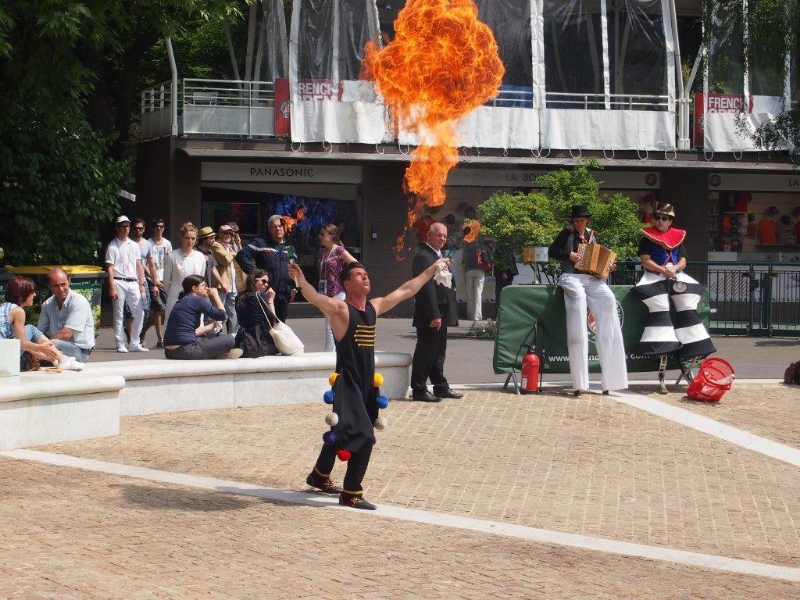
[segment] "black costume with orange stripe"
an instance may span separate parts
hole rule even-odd
[[[337,363],[337,377],[333,387],[334,395],[333,411],[338,415],[338,423],[333,429],[337,439],[337,444],[324,444],[315,467],[318,473],[326,475],[332,471],[335,462],[337,449],[342,448],[349,450],[351,454],[344,480],[344,489],[349,492],[358,492],[362,490],[361,484],[367,468],[375,440],[373,425],[379,411],[376,400],[378,391],[374,383],[375,364],[374,359],[374,350],[376,335],[376,310],[369,301],[363,312],[348,303],[349,325],[346,334],[336,343]]]

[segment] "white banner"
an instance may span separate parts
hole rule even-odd
[[[675,113],[666,111],[597,110],[547,109],[541,112],[542,148],[586,150],[632,150],[665,151],[676,149],[675,130]]]
[[[748,151],[757,150],[751,139],[752,134],[762,125],[782,113],[784,109],[783,98],[770,96],[751,96],[750,112],[707,112],[703,117],[702,126],[704,130],[704,150],[717,152]]]

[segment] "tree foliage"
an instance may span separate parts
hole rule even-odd
[[[785,68],[784,56],[790,51],[794,54],[793,78],[797,77],[797,64],[800,47],[798,40],[800,28],[800,0],[749,0],[746,5],[740,0],[702,0],[703,16],[703,39],[705,47],[718,49],[710,78],[710,90],[728,93],[741,93],[745,81],[740,81],[742,73],[749,72],[751,93],[753,89],[754,77],[757,73],[760,86],[767,90],[767,95],[783,96],[788,74]],[[743,119],[738,128],[745,135],[750,135],[755,146],[770,151],[783,151],[788,147],[795,162],[800,161],[800,106],[784,106],[784,112],[762,125],[751,135]],[[730,67],[732,61],[741,65],[741,71]],[[798,101],[795,85],[793,101]],[[708,70],[708,60],[704,66]]]
[[[636,205],[629,197],[617,194],[607,198],[601,195],[599,184],[590,171],[601,169],[600,164],[595,161],[587,161],[571,169],[561,169],[541,176],[536,180],[543,190],[526,193],[497,193],[479,205],[478,210],[483,233],[496,239],[497,257],[507,256],[511,252],[520,258],[523,248],[529,246],[549,246],[561,230],[568,224],[572,206],[576,204],[586,204],[592,214],[591,227],[597,230],[602,243],[615,251],[620,258],[632,258],[636,256],[640,234],[641,224],[636,217]]]
[[[130,143],[130,128],[140,82],[138,76],[142,57],[159,39],[186,31],[185,24],[235,17],[248,0],[229,2],[225,0],[55,0],[41,1],[9,0],[0,6],[0,121],[0,213],[4,226],[0,232],[0,245],[4,248],[7,262],[20,264],[83,263],[91,259],[96,248],[98,223],[108,222],[117,208],[117,191],[132,184],[125,159]]]

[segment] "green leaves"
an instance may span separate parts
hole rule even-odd
[[[640,230],[642,225],[636,217],[636,204],[629,198],[618,193],[610,198],[601,196],[600,185],[590,171],[603,168],[597,161],[586,161],[570,170],[560,169],[537,178],[537,182],[544,190],[513,194],[497,193],[478,206],[483,235],[496,238],[497,256],[501,257],[513,252],[520,260],[523,246],[549,246],[564,226],[568,225],[572,204],[586,204],[592,214],[591,227],[597,230],[601,243],[613,249],[621,259],[635,257],[641,235]]]

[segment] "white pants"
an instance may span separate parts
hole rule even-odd
[[[485,278],[485,274],[482,270],[476,269],[472,269],[464,272],[466,285],[467,299],[467,319],[473,321],[478,321],[482,320],[482,294]]]
[[[115,279],[114,284],[118,296],[112,300],[113,312],[113,326],[117,347],[126,346],[126,339],[124,331],[124,305],[127,304],[133,319],[130,334],[131,343],[139,343],[140,334],[142,329],[144,317],[144,302],[140,290],[138,282],[127,282]]]
[[[571,378],[574,390],[587,390],[589,386],[588,355],[589,330],[587,320],[587,308],[593,314],[596,331],[595,344],[602,372],[601,382],[603,390],[615,390],[628,388],[628,382],[624,346],[615,297],[605,282],[591,275],[583,274],[563,273],[557,282],[564,292],[567,322],[567,340]]]
[[[218,289],[218,294],[221,302],[227,315],[226,328],[227,326],[227,333],[231,334],[235,336],[238,330],[238,319],[235,306],[236,302],[237,294],[235,290],[225,293]]]
[[[335,345],[334,336],[332,331],[330,319],[326,314],[325,319],[325,339],[324,352],[335,352]],[[332,297],[338,299],[344,299],[346,293],[342,292]]]

